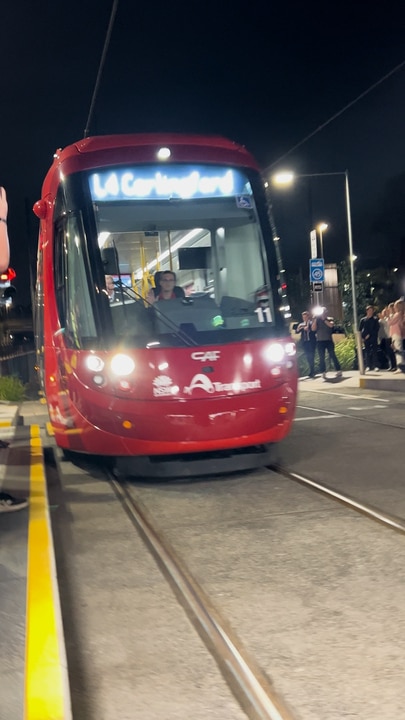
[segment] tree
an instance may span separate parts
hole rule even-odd
[[[345,328],[348,332],[353,333],[353,310],[352,287],[350,265],[348,261],[344,261],[339,264],[338,271],[338,277],[339,287],[342,299],[344,324]],[[370,283],[365,270],[360,272],[355,272],[355,288],[356,302],[358,310],[365,310],[366,304],[371,304],[370,295]]]
[[[355,273],[355,284],[356,302],[359,315],[359,320],[365,312],[365,309],[368,304],[375,305],[377,312],[394,300],[397,295],[397,279],[396,272],[392,269],[388,269],[384,267],[379,267],[372,270],[360,270]],[[353,312],[352,289],[350,265],[346,260],[339,264],[339,287],[342,298],[344,320],[344,324],[347,331],[352,332]]]
[[[304,278],[301,269],[300,272],[288,277],[287,288],[287,294],[290,305],[292,318],[295,319],[301,318],[301,314],[303,310],[309,308],[310,304],[310,286],[308,277]]]

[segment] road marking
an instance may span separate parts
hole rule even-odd
[[[346,409],[351,410],[360,411],[367,410],[376,408],[379,409],[388,409],[387,406],[373,405],[368,405],[360,407],[351,406]]]
[[[25,677],[24,720],[72,720],[67,669],[52,539],[48,507],[48,501],[39,426],[34,424],[31,428],[30,455],[30,493],[28,539],[26,619]]]
[[[335,412],[319,408],[313,408],[306,406],[297,405],[297,408],[311,411],[321,413],[325,415],[330,416],[342,417],[342,414],[340,413]]]
[[[344,394],[339,392],[335,392],[324,390],[317,390],[312,388],[308,391],[312,393],[322,394],[322,395],[326,394],[343,399],[352,399],[361,400],[365,399],[368,400],[372,400],[383,403],[388,403],[391,401],[388,399],[384,399],[373,396],[364,395],[358,396],[360,395]]]
[[[327,419],[334,419],[344,417],[341,415],[337,414],[335,415],[330,415],[322,416],[320,415],[308,416],[300,418],[295,417],[295,422],[312,420]]]

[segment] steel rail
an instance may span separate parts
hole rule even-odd
[[[399,517],[386,513],[375,507],[361,502],[352,497],[341,492],[327,485],[313,480],[297,473],[288,470],[278,465],[272,465],[267,468],[293,481],[297,482],[331,498],[373,520],[388,526],[398,532],[405,533],[405,521]]]
[[[229,628],[218,612],[212,605],[202,589],[186,568],[166,541],[163,542],[139,499],[134,500],[125,483],[118,481],[108,473],[110,482],[117,496],[124,506],[130,518],[150,549],[162,570],[171,583],[186,612],[191,618],[206,646],[214,658],[229,687],[245,713],[252,720],[294,720],[291,713],[273,688],[270,681],[249,657],[241,642]]]

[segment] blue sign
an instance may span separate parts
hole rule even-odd
[[[324,267],[324,259],[314,258],[309,260],[310,282],[324,282],[324,274],[325,276]]]

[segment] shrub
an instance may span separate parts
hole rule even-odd
[[[335,352],[338,359],[341,365],[342,370],[353,370],[357,356],[356,349],[356,344],[354,336],[349,335],[340,342],[335,344]]]
[[[299,377],[302,377],[308,375],[308,364],[304,352],[298,344],[297,347],[297,357],[298,373]]]
[[[347,371],[355,369],[357,360],[356,345],[354,336],[349,335],[340,341],[335,343],[335,352],[342,369]],[[302,377],[308,375],[308,364],[304,353],[299,343],[297,345],[297,359],[299,376]],[[316,372],[319,372],[318,354],[316,350],[315,355],[315,368]],[[325,357],[326,366],[328,370],[329,359],[327,351],[326,352]]]
[[[20,402],[24,399],[25,393],[25,386],[18,377],[12,376],[2,376],[0,379],[0,400],[7,401],[16,402]]]

